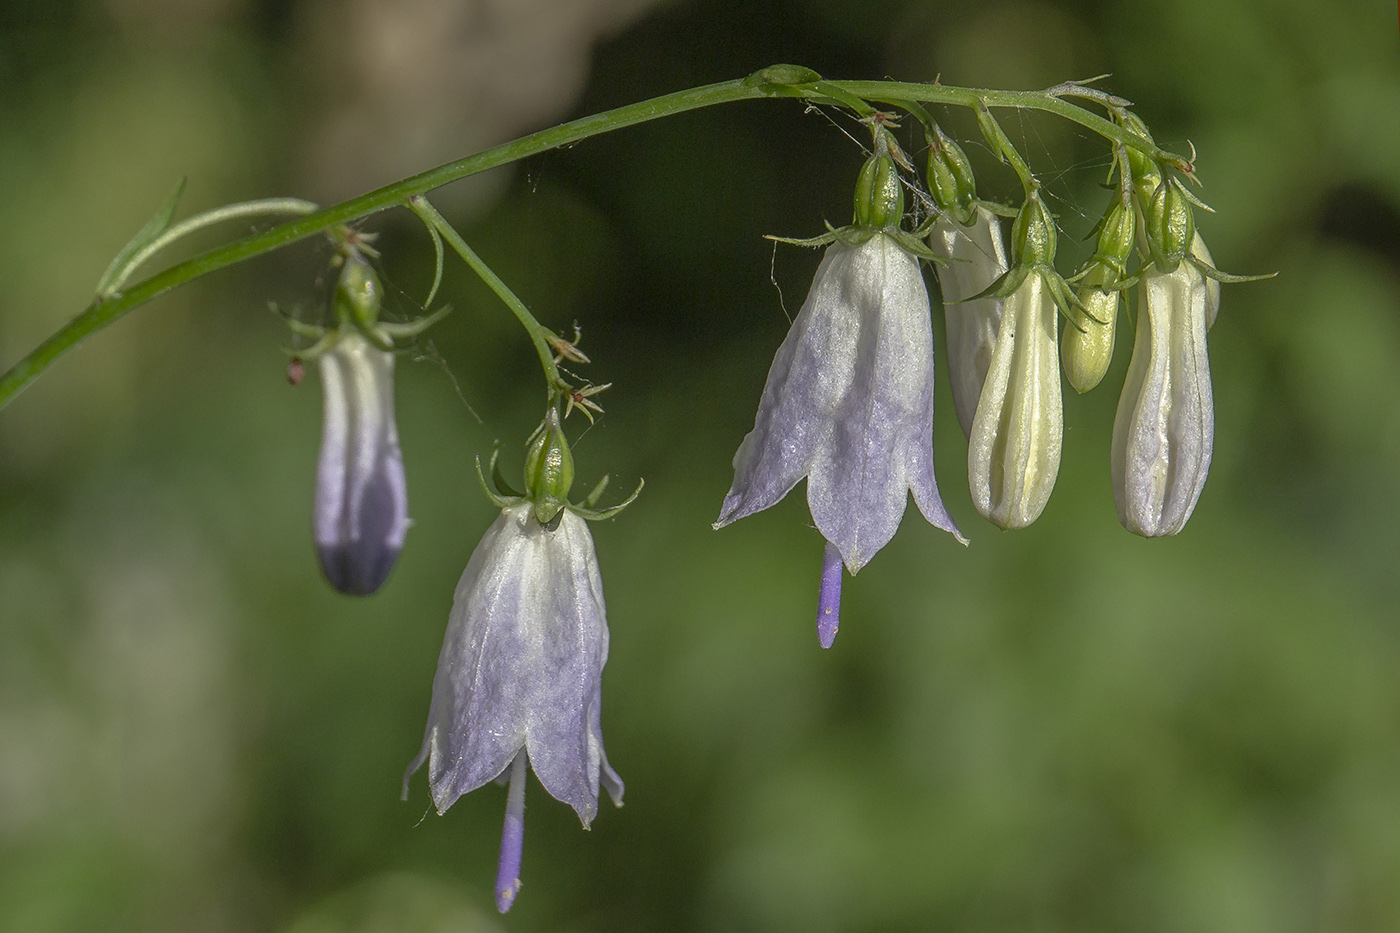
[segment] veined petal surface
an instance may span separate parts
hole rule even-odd
[[[932,461],[933,351],[928,298],[918,262],[888,237],[878,233],[859,245],[832,243],[824,257],[807,298],[770,369],[754,427],[734,455],[735,480],[725,500],[716,528],[775,504],[803,478],[808,477],[808,504],[814,521],[825,538],[837,546],[849,571],[856,572],[895,534],[911,491],[927,521],[960,537],[938,494]]]
[[[1042,274],[1034,270],[1006,300],[991,364],[980,397],[969,444],[968,463],[969,484],[974,503],[984,517],[1005,529],[1026,527],[1040,515],[1053,489],[1060,461],[1063,427],[1060,367],[1056,335],[1057,311]]]
[[[963,300],[986,289],[1007,270],[1000,219],[980,204],[971,224],[964,226],[949,212],[940,215],[931,230],[932,248],[954,260],[938,268],[938,278],[943,299],[950,378],[955,410],[964,434],[970,436],[981,389],[990,365],[1004,304],[1000,299],[985,298],[969,301]]]
[[[1121,523],[1130,531],[1150,538],[1178,533],[1190,517],[1206,480],[1213,449],[1213,403],[1206,335],[1214,299],[1207,280],[1192,264],[1183,261],[1172,273],[1147,272],[1140,283],[1141,298],[1133,354],[1115,418],[1111,465],[1115,501]]]
[[[609,651],[604,599],[591,535],[584,520],[566,509],[553,532],[539,524],[528,501],[503,510],[474,551],[458,585],[434,683],[433,697],[423,746],[408,773],[427,761],[433,801],[442,813],[461,796],[500,776],[522,747],[538,778],[551,795],[573,807],[586,827],[596,813],[600,780],[620,805],[624,786],[605,758],[600,727],[601,674]]]

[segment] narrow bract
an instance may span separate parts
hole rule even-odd
[[[838,549],[847,568],[854,574],[894,536],[911,493],[927,521],[963,540],[940,498],[933,471],[933,348],[928,297],[918,263],[890,237],[876,232],[858,246],[836,241],[827,249],[808,296],[770,368],[753,430],[745,437],[734,458],[735,478],[714,527],[720,527],[777,503],[804,477],[808,478],[807,497],[812,518],[821,534]]]
[[[1133,353],[1114,424],[1111,466],[1115,500],[1120,521],[1129,531],[1148,537],[1177,534],[1190,517],[1206,480],[1213,448],[1213,408],[1206,331],[1218,305],[1218,288],[1191,263],[1183,261],[1169,274],[1150,268],[1140,282],[1141,297]]]
[[[1055,484],[1060,462],[1063,427],[1060,369],[1056,335],[1057,310],[1043,274],[1036,270],[1006,299],[993,356],[980,397],[969,442],[968,462],[969,484],[974,504],[984,517],[1006,530],[1030,525],[1042,512]]]
[[[933,249],[948,256],[951,261],[939,267],[938,276],[944,307],[950,379],[955,410],[964,434],[970,436],[981,390],[990,364],[1002,314],[1003,301],[993,298],[967,299],[985,290],[1007,271],[1000,218],[979,204],[970,224],[962,225],[950,211],[940,214],[931,231]]]
[[[323,434],[318,462],[313,527],[320,564],[328,581],[343,594],[364,595],[376,592],[387,578],[404,543],[408,523],[405,475],[395,421],[393,386],[394,354],[374,347],[362,334],[347,327],[318,359],[323,389]]]

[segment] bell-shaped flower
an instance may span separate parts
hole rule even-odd
[[[394,354],[373,345],[358,330],[345,325],[318,358],[323,390],[323,432],[318,462],[313,525],[316,547],[324,576],[339,591],[353,596],[375,593],[388,576],[403,545],[409,522],[404,468],[395,421],[393,384]]]
[[[825,627],[818,626],[824,647],[834,638],[840,560],[855,574],[894,536],[911,494],[927,521],[964,541],[944,506],[935,480],[932,449],[934,364],[929,300],[918,262],[888,233],[874,233],[858,244],[836,241],[828,247],[807,297],[769,371],[753,430],[745,437],[733,459],[735,477],[714,527],[718,528],[778,503],[800,480],[807,478],[807,501],[815,526],[829,543],[821,604]]]
[[[601,681],[609,641],[603,592],[594,545],[585,519],[609,517],[626,505],[599,512],[590,509],[604,484],[580,507],[566,502],[574,465],[552,408],[527,460],[527,498],[491,496],[503,509],[473,552],[457,587],[434,681],[431,704],[422,748],[405,773],[403,793],[407,799],[409,777],[427,762],[431,797],[440,814],[462,796],[494,780],[510,782],[495,898],[501,912],[508,910],[518,892],[523,833],[524,790],[527,764],[551,796],[573,807],[586,829],[597,812],[600,782],[618,807],[622,802],[624,785],[607,761],[600,727]]]
[[[1218,287],[1191,262],[1181,261],[1172,272],[1161,272],[1154,264],[1142,274],[1134,349],[1114,423],[1111,465],[1115,501],[1120,521],[1128,530],[1149,538],[1178,533],[1191,515],[1206,480],[1213,447],[1213,405],[1206,332],[1218,304]]]
[[[951,260],[938,269],[938,278],[944,303],[949,369],[955,411],[964,434],[970,436],[979,398],[991,360],[1003,309],[1003,300],[991,297],[975,298],[1005,274],[1008,267],[1002,240],[1000,219],[985,207],[977,205],[970,224],[960,223],[953,211],[943,211],[935,221],[930,234],[933,249],[946,255]]]

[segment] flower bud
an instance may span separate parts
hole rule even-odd
[[[405,476],[394,416],[393,384],[394,354],[374,348],[358,331],[347,327],[318,359],[324,394],[323,435],[318,463],[314,513],[314,535],[321,567],[329,583],[347,595],[368,595],[378,590],[389,574],[404,543],[408,523]]]
[[[1063,421],[1056,336],[1057,310],[1044,274],[1034,270],[1005,301],[995,349],[978,404],[969,445],[969,481],[973,502],[984,517],[1006,530],[1031,524],[1040,515],[1053,489],[1060,461]]]
[[[377,321],[383,294],[382,286],[372,266],[357,252],[350,252],[345,257],[334,298],[334,305],[338,321],[342,323],[354,323],[363,328],[372,327]]]
[[[994,298],[966,300],[988,288],[1007,271],[1000,218],[984,207],[976,207],[971,224],[962,224],[952,211],[945,211],[935,222],[931,232],[931,246],[953,260],[939,267],[937,274],[944,304],[950,379],[956,414],[965,435],[970,435],[981,391],[992,357],[1002,313],[1002,300]]]
[[[570,449],[561,427],[557,410],[551,406],[527,453],[525,465],[525,484],[527,497],[534,503],[535,516],[541,525],[548,525],[567,503],[567,499],[574,477],[574,464]]]
[[[1146,219],[1148,237],[1160,256],[1160,272],[1172,272],[1187,254],[1194,240],[1194,222],[1190,204],[1180,186],[1174,182],[1159,186],[1152,200]]]
[[[1150,199],[1151,192],[1160,180],[1160,173],[1153,159],[1146,153],[1132,146],[1127,146],[1126,151],[1130,170],[1135,182],[1142,180],[1151,180],[1152,185],[1143,200],[1146,204]],[[1145,123],[1135,114],[1130,111],[1123,111],[1119,116],[1119,121],[1124,129],[1152,144],[1153,139]]]
[[[1019,266],[1053,265],[1057,246],[1057,233],[1053,218],[1038,195],[1029,196],[1014,221],[1012,233],[1012,246],[1015,263]]]
[[[858,177],[854,199],[854,222],[859,227],[877,230],[899,225],[904,211],[904,191],[894,160],[885,146],[877,146],[877,152],[866,161]]]
[[[974,174],[965,153],[958,144],[940,133],[936,144],[930,149],[927,176],[929,188],[934,200],[941,210],[954,214],[960,222],[969,223],[973,222],[973,206],[977,200]]]
[[[1065,326],[1062,340],[1061,357],[1065,376],[1077,393],[1083,394],[1097,386],[1111,364],[1115,340],[1116,320],[1120,302],[1120,291],[1098,287],[1118,275],[1095,261],[1076,292],[1086,311],[1075,311],[1076,326]]]
[[[1134,246],[1136,228],[1134,214],[1119,201],[1113,201],[1100,226],[1096,250],[1076,294],[1085,310],[1075,312],[1076,326],[1066,326],[1062,340],[1061,355],[1065,375],[1076,391],[1082,394],[1098,385],[1112,361],[1120,294],[1117,289],[1106,289],[1101,286],[1115,283],[1123,276],[1127,260]]]
[[[1116,507],[1125,529],[1147,537],[1177,534],[1189,518],[1205,483],[1213,447],[1213,406],[1206,338],[1209,296],[1208,281],[1190,262],[1182,262],[1169,274],[1150,267],[1141,280],[1141,301],[1132,359],[1115,418],[1111,465]]]

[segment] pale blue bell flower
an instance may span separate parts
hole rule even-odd
[[[358,331],[345,326],[330,347],[318,357],[323,390],[323,432],[318,462],[313,523],[315,543],[324,576],[338,591],[350,595],[369,595],[382,587],[402,548],[409,523],[404,468],[394,415],[394,354],[374,346]]]
[[[857,572],[895,535],[911,492],[925,519],[966,543],[943,504],[933,472],[933,346],[928,295],[917,260],[884,233],[876,233],[857,245],[838,241],[829,246],[804,303],[770,368],[753,429],[744,439],[734,457],[735,477],[714,527],[718,528],[778,503],[801,479],[807,478],[807,500],[813,522],[852,574]],[[824,647],[834,638],[839,596],[839,567],[828,548],[818,625]]]
[[[518,889],[523,833],[524,783],[527,763],[550,795],[573,807],[586,829],[596,814],[600,783],[621,807],[624,787],[604,753],[600,724],[601,676],[609,650],[602,586],[592,539],[586,521],[567,507],[542,526],[528,500],[507,506],[478,543],[458,584],[434,681],[432,700],[422,748],[404,776],[404,797],[410,776],[426,761],[432,800],[439,813],[445,812],[459,797],[491,781],[508,778],[510,787],[496,892],[499,910],[509,910]]]

